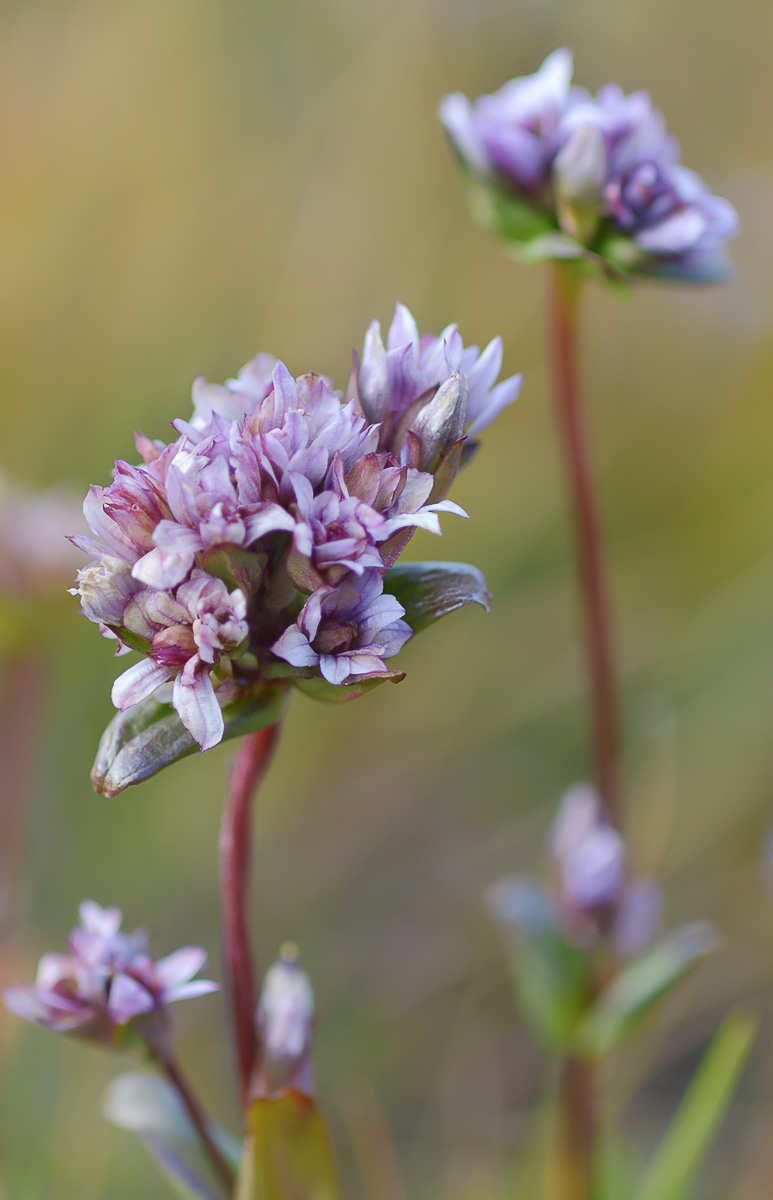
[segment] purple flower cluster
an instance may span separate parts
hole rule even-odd
[[[596,95],[571,85],[573,68],[571,52],[562,48],[552,53],[533,76],[513,79],[496,92],[471,102],[460,93],[447,96],[441,104],[440,116],[464,164],[477,176],[517,196],[536,209],[550,215],[567,235],[594,249],[602,236],[616,233],[632,242],[631,267],[643,269],[652,261],[672,262],[708,275],[720,261],[726,240],[737,232],[737,214],[729,202],[712,194],[700,178],[679,163],[679,147],[644,91],[625,95],[617,85],[603,86]]]
[[[80,908],[80,925],[69,938],[69,954],[48,954],[40,959],[35,984],[7,988],[4,993],[5,1004],[16,1015],[57,1032],[76,1035],[111,1045],[119,1044],[120,1030],[139,1018],[155,1018],[165,1022],[167,1006],[174,1001],[209,994],[219,986],[211,981],[193,979],[206,960],[206,953],[198,947],[183,948],[155,962],[147,952],[147,935],[141,930],[130,935],[121,931],[122,911],[113,907],[104,909],[92,901],[84,901]]]
[[[621,957],[628,958],[640,953],[652,942],[659,929],[662,901],[659,887],[650,878],[628,878],[625,841],[609,822],[600,796],[593,786],[580,784],[566,790],[551,830],[549,843],[556,879],[557,900],[562,922],[569,936],[582,943],[594,941],[600,934],[608,934]]]
[[[113,702],[124,711],[171,682],[172,702],[186,728],[204,750],[223,737],[222,704],[251,690],[268,678],[317,676],[333,686],[392,676],[384,660],[396,654],[411,635],[401,603],[384,591],[384,576],[418,527],[439,534],[439,513],[467,514],[445,496],[461,463],[462,443],[485,428],[519,393],[520,376],[497,383],[503,359],[499,337],[482,350],[464,346],[455,325],[438,335],[420,337],[410,312],[399,304],[384,346],[377,321],[370,326],[344,398],[323,375],[292,376],[283,363],[261,354],[222,387],[195,380],[191,420],[174,422],[179,437],[169,445],[136,435],[141,466],[117,461],[112,485],[90,490],[83,509],[95,537],[73,539],[93,560],[77,574],[83,613],[124,649],[139,649],[146,657],[115,681]]]

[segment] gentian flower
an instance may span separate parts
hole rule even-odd
[[[619,273],[647,273],[693,280],[719,279],[726,271],[725,243],[738,232],[737,213],[728,201],[713,195],[698,175],[679,164],[679,147],[644,91],[626,95],[615,84],[602,87],[595,96],[571,85],[572,56],[563,48],[552,53],[533,76],[512,80],[495,93],[471,102],[460,93],[444,98],[439,115],[471,179],[476,214],[514,245],[526,259],[575,257],[593,261]]]
[[[482,351],[464,345],[455,326],[448,326],[439,337],[420,336],[409,310],[399,304],[384,348],[377,323],[371,325],[345,397],[323,375],[292,376],[283,363],[261,354],[223,386],[194,381],[192,419],[174,422],[178,437],[169,444],[136,435],[140,465],[116,462],[113,482],[106,488],[91,487],[83,508],[95,537],[72,540],[92,557],[76,580],[84,614],[119,643],[119,653],[138,649],[145,657],[117,680],[111,696],[119,710],[130,710],[172,683],[171,702],[184,726],[203,750],[217,744],[224,732],[223,706],[260,694],[267,685],[312,682],[353,696],[374,683],[403,678],[386,665],[412,634],[404,605],[384,589],[387,574],[417,528],[440,534],[439,514],[467,515],[446,496],[470,443],[518,394],[520,376],[497,384],[502,362],[502,343],[497,337]]]
[[[218,985],[210,981],[193,979],[206,960],[206,953],[198,947],[184,948],[156,961],[147,952],[147,936],[142,929],[130,935],[121,930],[122,914],[118,908],[102,908],[92,901],[84,901],[80,908],[80,924],[70,936],[68,954],[46,954],[39,962],[35,984],[6,988],[4,998],[7,1007],[18,1016],[57,1032],[74,1035],[115,1047],[123,1045],[125,1028],[140,1022],[144,1037],[151,1042],[168,1038],[169,1005],[178,1000],[204,995],[216,990]]]

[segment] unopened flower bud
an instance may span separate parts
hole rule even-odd
[[[596,124],[586,124],[575,129],[555,159],[553,173],[558,219],[564,231],[584,244],[591,242],[598,228],[602,213],[602,198],[608,170],[606,145],[602,131]]]
[[[262,1050],[259,1069],[253,1085],[253,1094],[257,1097],[269,1097],[289,1088],[312,1096],[314,1089],[311,1055],[312,1031],[314,1015],[314,996],[310,981],[297,962],[297,947],[287,943],[280,951],[280,957],[267,972],[256,1016],[256,1024]]]
[[[466,375],[456,372],[438,388],[433,398],[419,411],[412,424],[412,430],[419,439],[421,447],[420,470],[434,471],[445,453],[462,437],[467,410],[469,388]]]

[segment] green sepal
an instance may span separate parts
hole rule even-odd
[[[397,564],[387,571],[384,581],[384,591],[395,596],[405,610],[404,619],[416,634],[449,613],[473,603],[478,604],[488,611],[491,600],[484,577],[478,569],[467,564],[435,562]]]
[[[684,1200],[696,1171],[709,1148],[717,1130],[731,1102],[757,1033],[758,1020],[737,1011],[727,1017],[707,1050],[670,1126],[653,1158],[635,1195],[634,1200]]]
[[[529,880],[512,878],[500,881],[489,890],[485,901],[504,936],[510,952],[510,968],[518,1006],[524,1021],[541,1041],[553,1049],[564,1050],[573,1046],[577,1028],[587,1011],[592,998],[590,958],[585,949],[567,942],[557,922],[552,902],[540,884]]]
[[[247,1115],[248,1141],[236,1191],[236,1200],[341,1200],[341,1192],[329,1131],[313,1099],[301,1092],[288,1090],[273,1098],[261,1098],[251,1104]]]
[[[707,922],[699,922],[682,928],[663,939],[645,953],[623,966],[608,987],[603,991],[577,1034],[577,1044],[584,1052],[600,1057],[609,1053],[646,1018],[659,1001],[666,996],[715,948],[717,938],[712,927]]]
[[[143,1072],[131,1072],[116,1076],[108,1086],[103,1102],[103,1113],[111,1123],[136,1135],[144,1145],[177,1194],[187,1200],[226,1200],[229,1194],[202,1147],[198,1135],[172,1087],[166,1080]],[[239,1141],[210,1120],[209,1131],[226,1161],[237,1171],[242,1160],[242,1147]]]
[[[479,225],[510,243],[527,243],[555,228],[550,217],[494,183],[483,180],[469,172],[466,176],[468,202],[472,216]]]
[[[154,775],[165,767],[199,750],[198,746],[169,703],[162,703],[151,697],[115,716],[102,735],[91,775],[92,786],[100,794],[110,798]],[[233,701],[223,707],[224,741],[264,728],[281,719],[289,704],[289,693],[284,685],[278,683],[264,686],[253,696]]]

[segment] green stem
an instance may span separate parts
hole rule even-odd
[[[209,1123],[201,1106],[190,1085],[181,1072],[179,1067],[171,1055],[160,1051],[151,1046],[150,1050],[153,1058],[173,1088],[193,1126],[214,1171],[223,1184],[228,1195],[232,1195],[236,1183],[235,1173],[215,1141],[210,1131]]]

